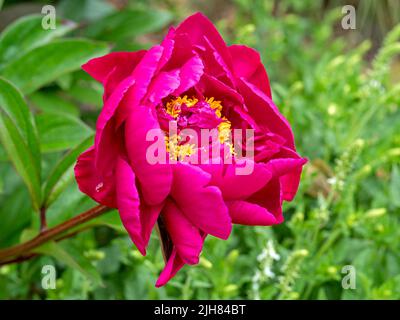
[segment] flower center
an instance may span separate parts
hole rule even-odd
[[[188,128],[198,131],[202,129],[217,129],[219,143],[223,144],[225,143],[230,145],[229,141],[231,133],[231,123],[223,114],[223,107],[221,102],[212,97],[200,100],[194,97],[190,98],[186,95],[182,97],[177,97],[168,101],[165,105],[158,108],[158,116],[160,121],[161,127],[164,131],[168,132],[168,123],[175,120],[177,124],[178,134],[171,137],[166,136],[166,142],[167,150],[170,154],[170,157],[176,160],[182,159],[193,154],[195,146],[194,144],[190,144],[183,140],[178,131]]]

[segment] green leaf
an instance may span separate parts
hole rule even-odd
[[[1,202],[0,211],[0,247],[2,248],[12,244],[18,237],[20,231],[29,225],[32,217],[32,208],[29,202],[25,201],[28,196],[26,189],[17,186],[8,193],[0,197]]]
[[[19,19],[7,27],[0,35],[0,67],[6,63],[17,59],[25,53],[39,46],[46,44],[55,38],[60,37],[75,28],[76,24],[69,21],[57,21],[57,28],[46,30],[42,27],[42,22],[43,16],[39,15],[31,15]]]
[[[101,18],[116,10],[112,3],[106,0],[61,0],[57,8],[57,12],[60,12],[62,16],[76,21],[89,20],[89,21]]]
[[[93,144],[93,138],[94,137],[90,136],[75,148],[66,153],[63,158],[59,161],[51,172],[44,186],[43,199],[44,204],[47,208],[51,204],[66,187],[72,180],[74,175],[73,168],[76,161],[77,157],[91,145]]]
[[[29,100],[32,102],[35,107],[44,112],[48,112],[71,115],[79,116],[79,109],[76,105],[55,93],[53,92],[46,92],[38,91],[29,96]]]
[[[55,80],[59,77],[69,72],[77,70],[86,62],[91,59],[105,54],[109,51],[106,44],[82,39],[67,39],[65,40],[58,40],[34,49],[26,53],[19,58],[6,65],[2,72],[3,76],[9,79],[16,85],[26,94],[31,93],[41,87]]]
[[[39,208],[41,200],[40,175],[40,159],[41,159],[38,139],[35,124],[32,116],[20,92],[9,82],[4,79],[0,78],[0,140],[3,145],[6,152],[19,174],[27,186],[32,199],[33,205],[35,209]]]
[[[126,9],[126,10],[115,12],[90,25],[87,30],[87,35],[92,38],[95,38],[100,40],[115,41],[132,37],[147,33],[153,32],[158,30],[165,26],[169,22],[171,21],[171,14],[165,11],[153,10],[148,10]]]
[[[117,210],[111,210],[111,211],[87,222],[82,224],[81,225],[77,227],[72,229],[71,231],[77,231],[82,230],[93,227],[105,226],[123,234],[126,234],[126,230],[123,225],[120,217]]]
[[[62,248],[62,246],[53,241],[51,241],[35,249],[34,252],[37,253],[49,255],[68,266],[75,269],[90,280],[96,285],[101,284],[101,278],[100,276],[92,264],[82,255],[75,251],[72,257],[67,251]]]
[[[396,207],[400,207],[400,201],[399,197],[400,191],[400,171],[398,167],[399,166],[393,166],[391,174],[390,185],[389,184],[390,199],[391,199],[390,203],[394,206]]]
[[[69,88],[68,93],[72,98],[82,104],[88,105],[90,106],[101,107],[103,103],[102,94],[103,96],[103,88],[101,84],[95,81],[91,80],[86,81],[80,80]]]
[[[41,150],[44,152],[49,152],[60,151],[75,147],[81,143],[84,140],[93,134],[93,130],[78,118],[66,114],[48,113],[44,113],[36,115],[36,121],[40,138]]]

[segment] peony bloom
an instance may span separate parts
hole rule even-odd
[[[149,49],[135,52],[115,52],[88,62],[82,68],[104,86],[104,106],[97,122],[94,146],[80,155],[74,170],[80,190],[101,204],[118,209],[122,222],[139,251],[144,255],[153,228],[158,225],[163,236],[166,265],[155,286],[163,286],[186,264],[197,264],[206,236],[210,235],[223,239],[228,239],[233,224],[270,226],[283,222],[282,201],[292,201],[297,191],[302,168],[306,161],[296,153],[293,134],[289,124],[273,103],[267,74],[256,51],[243,45],[227,46],[211,22],[198,12],[184,21],[176,29],[171,28],[162,43]],[[189,128],[195,133],[205,129],[216,130],[217,136],[210,144],[231,155],[234,161],[189,162],[188,158],[198,157],[205,148],[188,142],[180,133]],[[252,130],[252,157],[239,157],[229,137],[233,129]],[[149,161],[148,152],[156,142],[167,155],[165,163]],[[242,159],[253,168],[248,174],[236,174]],[[172,122],[178,133],[173,136],[167,134]],[[148,132],[156,133],[157,139],[149,140]],[[223,161],[221,151],[215,158]]]

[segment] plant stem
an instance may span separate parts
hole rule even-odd
[[[40,233],[43,233],[47,228],[46,213],[46,209],[44,206],[40,208]]]
[[[15,258],[13,258],[6,260],[0,262],[0,267],[6,265],[16,263],[20,263],[31,259],[37,256],[37,254],[28,254],[26,255],[22,255]]]
[[[11,257],[16,257],[25,256],[32,251],[32,250],[49,241],[57,238],[63,233],[77,226],[95,218],[113,209],[102,205],[101,205],[100,205],[86,211],[52,228],[50,228],[40,233],[34,238],[25,242],[6,249],[0,250],[0,264],[4,261],[9,261]]]

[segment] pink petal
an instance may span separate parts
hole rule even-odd
[[[284,219],[282,212],[282,203],[283,199],[282,194],[281,187],[279,179],[274,178],[262,189],[250,197],[247,201],[253,203],[257,204],[262,207],[266,208],[268,212],[272,213],[276,219],[277,223],[282,223]]]
[[[140,214],[141,221],[142,227],[142,234],[143,240],[145,247],[146,248],[149,242],[152,231],[162,209],[164,205],[164,203],[162,203],[158,205],[153,206],[147,205],[141,197]]]
[[[277,221],[273,214],[268,211],[267,209],[255,204],[246,201],[242,201],[228,201],[227,204],[231,218],[233,223],[246,225],[259,226],[268,226],[273,225],[277,223]]]
[[[236,76],[240,78],[242,77],[255,86],[259,88],[265,94],[271,99],[271,90],[269,81],[268,76],[262,63],[259,53],[255,50],[246,46],[242,45],[232,45],[228,47],[228,48],[231,55],[233,67],[234,72]]]
[[[187,34],[192,44],[204,44],[204,35],[208,38],[210,42],[218,52],[224,60],[228,67],[231,67],[231,63],[230,56],[228,49],[223,39],[211,21],[201,13],[197,13],[185,19],[176,29],[176,34]]]
[[[145,247],[142,235],[142,228],[140,218],[140,201],[138,192],[135,185],[135,176],[131,168],[127,162],[120,157],[117,159],[116,174],[116,191],[118,208],[122,222],[136,246],[141,253],[145,256]]]
[[[159,136],[164,135],[159,127],[157,119],[155,119],[150,108],[143,106],[137,106],[132,111],[126,121],[125,126],[125,141],[126,149],[130,163],[139,181],[144,200],[150,205],[157,205],[164,201],[170,192],[172,180],[172,173],[169,164],[151,164],[146,157],[147,149],[155,142],[151,141],[146,141],[146,136],[149,130],[159,131]]]
[[[116,57],[116,65],[103,81],[104,89],[103,101],[106,102],[111,95],[117,87],[123,80],[132,75],[133,71],[140,62],[143,57],[145,56],[146,52],[145,50],[135,52],[134,51],[135,55],[122,55],[121,60],[117,60],[118,57]]]
[[[236,124],[237,122],[237,127],[242,127],[242,123],[245,122],[249,124],[252,129],[257,129],[258,127],[256,120],[252,118],[244,108],[243,105],[243,99],[241,95],[236,91],[227,85],[216,78],[205,73],[199,82],[195,87],[206,97],[222,97],[217,99],[222,100],[222,105],[227,109],[233,110],[235,112],[230,112],[230,118],[232,118],[235,114],[238,121],[232,120],[232,123]]]
[[[221,191],[216,187],[207,185],[211,179],[210,175],[199,168],[185,163],[178,163],[173,166],[173,181],[171,194],[176,203],[179,208],[191,223],[206,233],[224,239],[228,238],[232,228],[230,216],[222,198]]]
[[[179,87],[175,90],[174,95],[178,96],[198,83],[200,79],[203,74],[204,67],[202,62],[198,55],[195,55],[187,61],[185,63],[180,70],[180,83]]]
[[[176,69],[176,70],[165,72],[167,71],[163,71],[158,74],[152,82],[148,90],[147,97],[152,104],[155,105],[159,103],[164,98],[171,94],[177,89],[180,84],[180,70]]]
[[[198,229],[189,221],[172,200],[168,200],[163,210],[162,216],[168,232],[179,255],[184,262],[188,264],[197,264],[199,260],[199,256],[203,245],[203,238]]]
[[[172,27],[170,27],[167,34],[164,38],[161,44],[161,45],[164,49],[158,65],[158,70],[161,70],[168,62],[172,55],[174,48],[175,42],[174,37],[175,39],[175,29]]]
[[[257,122],[261,127],[273,133],[278,134],[286,140],[285,145],[294,150],[295,150],[293,133],[289,123],[279,111],[270,98],[259,89],[252,84],[248,82],[243,78],[240,78],[237,82],[239,90],[243,97],[249,113]]]
[[[287,201],[292,201],[296,194],[298,189],[303,165],[307,163],[307,159],[301,157],[294,151],[290,149],[283,147],[280,152],[274,155],[274,159],[268,161],[266,165],[271,171],[275,177],[279,177],[281,184],[283,196],[283,199]]]
[[[117,207],[115,191],[114,175],[103,176],[96,171],[94,164],[94,147],[91,147],[78,157],[77,162],[74,168],[75,174],[79,189],[84,193],[88,195],[97,202],[110,207],[115,208]]]
[[[104,84],[108,77],[111,72],[116,68],[118,68],[127,72],[131,72],[139,61],[142,58],[146,51],[144,50],[133,52],[114,52],[101,57],[95,58],[91,60],[81,67],[96,80]],[[123,77],[118,80],[123,80]]]
[[[115,137],[116,128],[118,127],[127,116],[130,106],[125,108],[121,107],[120,105],[125,95],[129,90],[137,81],[141,81],[139,84],[135,85],[134,92],[134,99],[130,99],[135,106],[140,101],[147,89],[148,84],[153,75],[154,69],[157,64],[163,49],[159,46],[155,46],[147,52],[135,69],[133,75],[123,80],[116,88],[106,102],[101,113],[100,114],[96,124],[95,146],[96,150],[96,166],[100,171],[104,171],[113,166],[113,162],[112,161],[114,152],[110,152],[112,148],[113,141],[118,141]],[[114,120],[113,124],[108,123],[115,115],[117,108],[119,117]]]
[[[243,164],[213,164],[201,165],[201,168],[211,174],[212,178],[210,184],[216,186],[220,189],[225,200],[234,200],[245,199],[261,189],[268,183],[272,176],[271,172],[266,168],[264,164],[259,164],[255,163],[249,159],[245,159],[249,166],[253,166],[253,170],[251,174],[241,175],[237,174],[237,171]]]
[[[160,275],[155,285],[157,288],[165,285],[170,279],[176,275],[176,274],[185,264],[178,254],[176,248],[174,248],[170,257],[169,258],[167,263]]]
[[[201,57],[204,63],[205,69],[205,73],[216,78],[225,84],[232,88],[234,87],[234,77],[221,55],[216,49],[206,35],[202,37],[204,38],[203,45],[195,45],[196,51]]]

